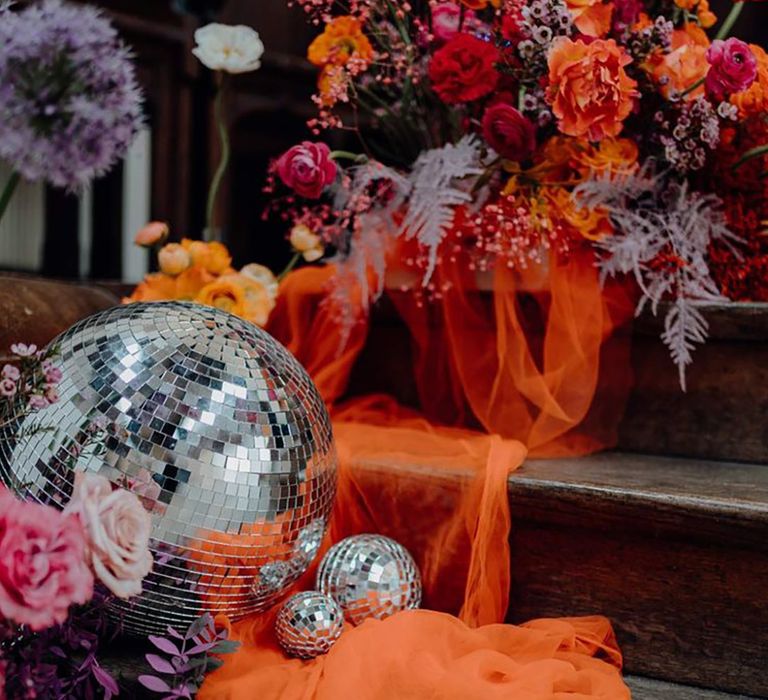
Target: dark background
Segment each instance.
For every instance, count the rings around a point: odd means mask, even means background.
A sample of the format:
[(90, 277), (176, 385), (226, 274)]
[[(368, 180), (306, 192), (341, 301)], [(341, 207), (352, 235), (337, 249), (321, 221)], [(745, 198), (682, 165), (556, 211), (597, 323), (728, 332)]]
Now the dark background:
[[(153, 133), (152, 218), (170, 222), (175, 240), (184, 236), (199, 237), (204, 225), (204, 211), (208, 184), (218, 156), (212, 116), (212, 75), (191, 55), (193, 29), (212, 20), (255, 27), (267, 48), (260, 71), (234, 77), (227, 107), (232, 127), (233, 161), (223, 189), (218, 220), (226, 222), (224, 237), (238, 264), (257, 260), (278, 270), (290, 257), (283, 223), (260, 218), (268, 201), (262, 190), (269, 161), (300, 139), (310, 136), (305, 122), (315, 114), (310, 97), (314, 89), (315, 71), (304, 59), (306, 48), (317, 30), (307, 23), (301, 9), (287, 7), (287, 0), (105, 0), (95, 3), (107, 9), (124, 37), (135, 50), (140, 80), (146, 92), (146, 109)], [(121, 172), (119, 168), (94, 186), (94, 215), (95, 229), (91, 265), (94, 278), (118, 278), (120, 273)], [(77, 225), (77, 199), (50, 189), (46, 194), (46, 235), (43, 274), (59, 277), (78, 276)], [(764, 45), (768, 44), (768, 3), (748, 3), (733, 33), (741, 38)], [(713, 9), (722, 20), (730, 7), (730, 0), (714, 0)]]

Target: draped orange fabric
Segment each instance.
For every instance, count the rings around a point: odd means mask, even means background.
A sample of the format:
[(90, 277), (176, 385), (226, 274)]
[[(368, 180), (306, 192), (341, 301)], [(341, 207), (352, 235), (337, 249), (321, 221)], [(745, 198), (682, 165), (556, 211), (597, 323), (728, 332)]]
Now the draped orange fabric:
[[(244, 644), (207, 680), (201, 692), (202, 700), (329, 700), (472, 699), (558, 700), (630, 698), (620, 674), (621, 657), (608, 621), (602, 618), (540, 620), (521, 626), (503, 625), (509, 599), (511, 561), (508, 540), (511, 522), (506, 480), (528, 453), (555, 455), (584, 453), (610, 444), (627, 385), (627, 344), (616, 331), (631, 313), (631, 299), (619, 287), (603, 292), (589, 258), (550, 262), (549, 289), (522, 302), (517, 278), (507, 270), (496, 271), (492, 295), (478, 293), (464, 266), (445, 263), (436, 272), (447, 291), (438, 302), (420, 305), (413, 296), (393, 294), (393, 299), (411, 334), (415, 350), (413, 374), (421, 400), (420, 412), (399, 406), (388, 396), (370, 396), (339, 403), (368, 332), (365, 318), (342, 335), (334, 307), (323, 296), (333, 268), (304, 268), (285, 279), (269, 329), (305, 365), (331, 409), (340, 464), (337, 498), (326, 546), (350, 534), (373, 532), (391, 536), (411, 550), (423, 574), (425, 610), (405, 612), (350, 628), (326, 656), (307, 662), (287, 659), (276, 645), (273, 632), (274, 611), (231, 625), (231, 636)], [(296, 589), (312, 588), (314, 571), (309, 571)], [(609, 398), (596, 405), (593, 399), (602, 392)]]

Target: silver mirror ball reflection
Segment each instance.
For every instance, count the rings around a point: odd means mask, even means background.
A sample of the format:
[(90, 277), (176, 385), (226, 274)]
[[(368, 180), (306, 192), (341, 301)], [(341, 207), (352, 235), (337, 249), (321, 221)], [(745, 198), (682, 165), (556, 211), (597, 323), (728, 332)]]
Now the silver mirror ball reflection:
[(203, 612), (225, 613), (235, 620), (272, 605), (307, 568), (318, 552), (335, 496), (337, 465), (330, 421), (324, 403), (306, 372), (284, 347), (258, 327), (217, 309), (186, 303), (164, 302), (115, 307), (80, 322), (55, 340), (64, 377), (59, 388), (61, 401), (13, 425), (20, 437), (1, 441), (0, 478), (24, 497), (62, 506), (70, 499), (74, 472), (88, 470), (107, 476), (115, 485), (135, 491), (153, 516), (154, 567), (139, 598), (114, 603), (113, 613), (121, 617), (126, 631), (135, 633), (164, 632), (167, 626), (185, 627)]

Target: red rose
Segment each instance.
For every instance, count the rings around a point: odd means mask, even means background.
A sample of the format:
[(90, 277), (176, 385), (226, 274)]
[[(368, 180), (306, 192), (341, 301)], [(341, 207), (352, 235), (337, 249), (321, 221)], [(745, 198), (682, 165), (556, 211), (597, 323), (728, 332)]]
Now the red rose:
[(498, 103), (486, 109), (482, 123), (483, 136), (490, 146), (501, 156), (506, 159), (519, 162), (524, 160), (532, 153), (536, 146), (535, 129), (532, 123), (515, 108), (508, 104)]
[(429, 75), (433, 88), (444, 102), (450, 104), (474, 101), (492, 92), (498, 83), (499, 75), (495, 68), (495, 64), (499, 59), (499, 53), (493, 44), (482, 40), (468, 34), (459, 34), (448, 42), (434, 54), (429, 67)]
[(334, 181), (337, 173), (337, 167), (335, 163), (330, 157), (330, 148), (324, 143), (314, 143), (306, 141), (292, 147), (277, 160), (275, 167), (280, 178), (286, 186), (292, 189), (301, 196), (310, 199), (316, 199), (320, 197), (324, 189)]

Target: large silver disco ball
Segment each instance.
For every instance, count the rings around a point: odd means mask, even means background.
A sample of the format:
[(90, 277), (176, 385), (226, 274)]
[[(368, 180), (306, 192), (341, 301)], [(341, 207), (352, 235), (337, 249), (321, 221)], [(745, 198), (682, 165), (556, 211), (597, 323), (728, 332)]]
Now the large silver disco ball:
[(55, 340), (63, 373), (59, 402), (19, 422), (15, 440), (2, 440), (0, 478), (24, 497), (61, 505), (70, 499), (75, 471), (92, 470), (137, 493), (153, 516), (154, 567), (139, 598), (113, 603), (127, 631), (141, 634), (164, 631), (168, 625), (185, 628), (203, 612), (222, 612), (235, 619), (270, 607), (307, 568), (319, 549), (335, 494), (337, 465), (329, 415), (309, 376), (287, 350), (261, 329), (225, 312), (195, 304), (164, 302), (116, 307), (83, 320)]

